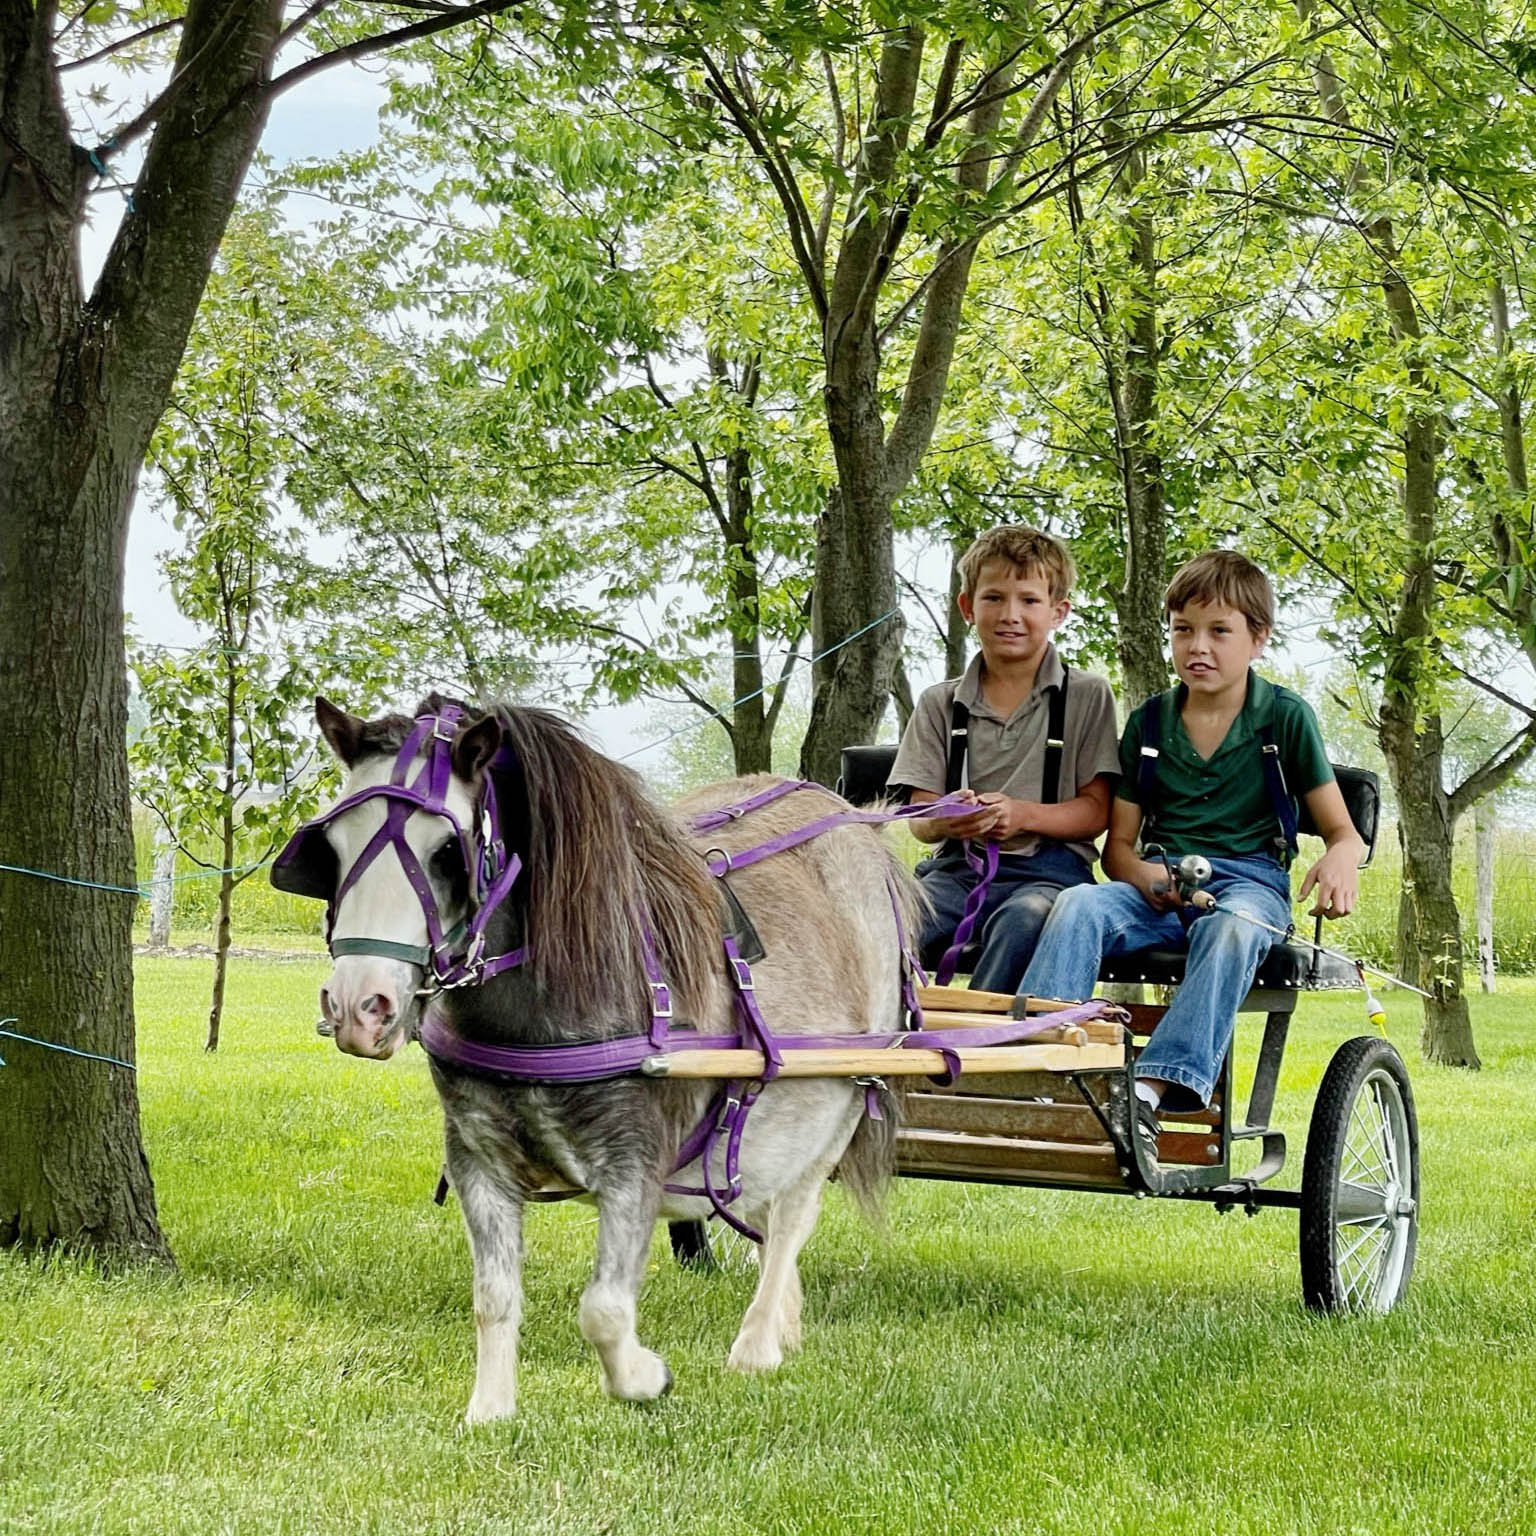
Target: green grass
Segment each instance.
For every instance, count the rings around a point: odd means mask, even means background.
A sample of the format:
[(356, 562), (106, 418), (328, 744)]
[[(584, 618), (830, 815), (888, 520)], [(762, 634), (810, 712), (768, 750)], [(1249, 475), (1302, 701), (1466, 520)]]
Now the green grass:
[[(893, 1188), (887, 1233), (871, 1234), (835, 1189), (804, 1260), (805, 1351), (773, 1377), (739, 1378), (721, 1367), (752, 1283), (739, 1254), (714, 1277), (678, 1271), (659, 1233), (642, 1305), (642, 1333), (672, 1364), (676, 1391), (649, 1410), (607, 1402), (573, 1316), (591, 1255), (592, 1213), (578, 1204), (531, 1210), (519, 1420), (469, 1433), (459, 1427), (474, 1358), (467, 1251), (456, 1209), (433, 1207), (440, 1119), (419, 1051), (386, 1066), (348, 1060), (310, 1032), (320, 962), (236, 961), (220, 1053), (202, 1055), (208, 963), (146, 958), (137, 972), (145, 1132), (177, 1276), (101, 1275), (77, 1261), (0, 1259), (0, 1530), (75, 1533), (883, 1532), (1502, 1533), (1536, 1530), (1536, 1041), (1529, 1027), (1536, 983), (1472, 1001), (1484, 1072), (1467, 1076), (1419, 1062), (1416, 1008), (1394, 997), (1391, 1029), (1413, 1071), (1423, 1128), (1424, 1229), (1410, 1298), (1388, 1319), (1315, 1319), (1300, 1309), (1294, 1218), (1273, 1210), (1253, 1220), (1167, 1202), (905, 1182)], [(1282, 1084), (1281, 1121), (1299, 1136), (1329, 1052), (1361, 1027), (1355, 1000), (1305, 1002)]]

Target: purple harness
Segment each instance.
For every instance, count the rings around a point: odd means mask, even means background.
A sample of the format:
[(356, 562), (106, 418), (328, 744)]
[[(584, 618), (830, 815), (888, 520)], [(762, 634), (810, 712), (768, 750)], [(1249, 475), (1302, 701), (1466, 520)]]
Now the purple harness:
[[(274, 864), (274, 885), (327, 899), (326, 937), (332, 955), (377, 954), (419, 965), (435, 984), (421, 1016), (418, 1039), (431, 1057), (474, 1072), (521, 1082), (570, 1083), (661, 1070), (660, 1058), (681, 1050), (748, 1048), (761, 1052), (765, 1067), (754, 1080), (728, 1080), (678, 1153), (673, 1172), (700, 1159), (703, 1186), (665, 1185), (668, 1192), (704, 1196), (727, 1223), (756, 1242), (762, 1238), (728, 1208), (740, 1193), (739, 1148), (748, 1113), (762, 1090), (782, 1069), (784, 1053), (859, 1045), (941, 1051), (950, 1083), (960, 1075), (959, 1047), (1014, 1043), (1061, 1024), (1098, 1016), (1105, 1005), (1095, 1001), (1032, 1019), (1007, 1019), (989, 1027), (925, 1030), (916, 987), (924, 976), (907, 936), (894, 879), (886, 875), (901, 950), (903, 999), (910, 1027), (902, 1033), (776, 1037), (760, 1013), (750, 968), (732, 935), (721, 940), (735, 995), (738, 1032), (719, 1036), (674, 1029), (670, 990), (661, 970), (649, 921), (639, 914), (642, 959), (651, 996), (649, 1029), (642, 1033), (574, 1045), (496, 1046), (464, 1040), (451, 1029), (437, 1001), (443, 990), (480, 983), (526, 961), (526, 947), (489, 958), (484, 955), (486, 925), (514, 886), (522, 861), (502, 843), (492, 777), (487, 771), (475, 818), (478, 840), (454, 816), (445, 799), (452, 779), (451, 745), (465, 716), (450, 705), (439, 714), (419, 716), (397, 755), (388, 783), (361, 789), (299, 828)], [(388, 846), (393, 846), (425, 915), (430, 942), (416, 947), (370, 938), (331, 940), (337, 908), (364, 870)], [(470, 917), (445, 932), (429, 880), (405, 836), (406, 822), (416, 810), (447, 818), (457, 835), (470, 881)], [(949, 816), (969, 806), (949, 795), (937, 801), (880, 812), (847, 807), (735, 853), (712, 847), (704, 856), (717, 879), (813, 839), (834, 827)], [(337, 886), (321, 891), (304, 866), (325, 826), (344, 812), (373, 797), (389, 801), (384, 823)], [(699, 814), (690, 825), (696, 835), (720, 828), (799, 790), (831, 791), (810, 781), (783, 781), (739, 803)], [(969, 903), (946, 961), (963, 946), (976, 919)], [(867, 1112), (878, 1118), (879, 1078), (864, 1078)], [(717, 1186), (710, 1165), (723, 1141), (725, 1187)], [(490, 766), (504, 769), (516, 763), (511, 747), (504, 745)], [(406, 779), (418, 754), (426, 758), (414, 779)], [(996, 848), (989, 848), (988, 873), (996, 866)]]

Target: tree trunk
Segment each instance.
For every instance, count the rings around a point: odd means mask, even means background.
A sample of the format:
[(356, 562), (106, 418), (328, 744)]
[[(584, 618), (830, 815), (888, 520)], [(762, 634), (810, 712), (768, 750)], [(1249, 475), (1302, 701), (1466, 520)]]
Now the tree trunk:
[[(880, 453), (877, 397), (872, 384), (866, 389), (828, 390), (828, 413), (841, 483), (831, 496), (819, 530), (813, 612), (815, 653), (828, 652), (814, 668), (811, 715), (800, 760), (800, 776), (828, 785), (836, 784), (843, 746), (874, 740), (896, 678), (905, 626), (897, 605), (891, 503), (879, 489)], [(875, 414), (873, 437), (867, 417)]]
[(898, 664), (895, 683), (892, 693), (892, 701), (896, 707), (898, 736), (904, 734), (915, 708), (915, 703), (909, 675), (903, 660)]
[[(1411, 895), (1420, 984), (1432, 994), (1424, 1004), (1423, 1053), (1429, 1060), (1476, 1069), (1479, 1065), (1463, 988), (1463, 955), (1460, 916), (1450, 887), (1454, 824), (1443, 782), (1443, 736), (1438, 712), (1420, 715), (1423, 699), (1425, 654), (1435, 583), (1432, 548), (1437, 516), (1437, 431), (1428, 410), (1411, 411), (1405, 426), (1403, 495), (1406, 566), (1387, 658), (1378, 736), (1389, 767), (1398, 803), (1406, 885)], [(1417, 319), (1411, 295), (1397, 270), (1394, 255), (1381, 280), (1397, 333), (1417, 338)], [(1424, 387), (1420, 365), (1410, 361), (1408, 373), (1417, 387)], [(1390, 241), (1390, 230), (1374, 229), (1374, 241)]]
[(1401, 874), (1394, 943), (1394, 959), (1398, 974), (1404, 977), (1419, 977), (1420, 963), (1416, 945), (1416, 923), (1411, 882), (1408, 874), (1409, 866), (1405, 827), (1400, 817), (1397, 829), (1401, 863)]
[(956, 542), (952, 551), (945, 645), (945, 678), (956, 678), (963, 674), (969, 662), (970, 627), (966, 622), (958, 607), (958, 598), (962, 589), (960, 559), (970, 544), (966, 542)]
[(205, 1051), (211, 1053), (218, 1048), (227, 972), (227, 962), (232, 930), (231, 913), (233, 878), (226, 870), (220, 879), (213, 981)]
[(154, 857), (150, 901), (149, 948), (164, 949), (170, 945), (175, 892), (174, 873), (177, 849), (171, 833), (164, 823), (157, 825), (154, 842)]
[[(1163, 602), (1167, 581), (1167, 534), (1163, 468), (1157, 443), (1159, 338), (1158, 333), (1156, 235), (1151, 212), (1138, 206), (1128, 222), (1136, 297), (1123, 334), (1123, 362), (1120, 377), (1124, 409), (1116, 412), (1117, 428), (1122, 428), (1121, 455), (1127, 533), (1124, 581), (1115, 595), (1119, 631), (1118, 648), (1128, 703), (1133, 704), (1167, 687)], [(1121, 178), (1125, 186), (1134, 187), (1145, 175), (1145, 156), (1139, 151), (1129, 156)]]
[(94, 294), (83, 298), (76, 239), (93, 171), (72, 144), (50, 48), (53, 7), (0, 27), (0, 416), (0, 715), (0, 838), (13, 864), (119, 889), (103, 890), (0, 871), (0, 994), (23, 1032), (129, 1064), (113, 1065), (16, 1043), (0, 1076), (0, 1244), (37, 1248), (64, 1243), (110, 1260), (168, 1260), (142, 1143), (135, 1083), (131, 930), (134, 864), (126, 751), (127, 721), (122, 589), (127, 521), (140, 464), (174, 378), (210, 265), (265, 118), (265, 99), (246, 89), (264, 73), (281, 22), (282, 0), (191, 0), (176, 66), (197, 65), (159, 119), (138, 182)]
[[(1443, 783), (1443, 741), (1440, 715), (1426, 710), (1430, 688), (1431, 614), (1437, 601), (1433, 546), (1437, 533), (1439, 440), (1433, 382), (1425, 367), (1417, 302), (1403, 270), (1392, 219), (1382, 216), (1359, 230), (1371, 254), (1393, 337), (1404, 349), (1404, 371), (1412, 394), (1402, 432), (1403, 578), (1386, 647), (1378, 738), (1385, 754), (1399, 806), (1399, 833), (1404, 852), (1404, 881), (1411, 898), (1420, 983), (1432, 993), (1425, 1003), (1422, 1046), (1426, 1059), (1476, 1069), (1479, 1065), (1463, 990), (1461, 926), (1450, 885), (1455, 820)], [(1330, 56), (1321, 51), (1314, 62), (1314, 84), (1325, 116), (1342, 127), (1350, 123), (1341, 84)], [(1346, 191), (1353, 199), (1369, 178), (1364, 158), (1357, 161)], [(1298, 0), (1303, 21), (1311, 17), (1312, 0)]]
[(1492, 994), (1496, 989), (1494, 942), (1494, 860), (1497, 819), (1496, 803), (1489, 797), (1478, 803), (1475, 813), (1475, 856), (1476, 918), (1478, 963), (1482, 992)]
[(733, 647), (733, 703), (731, 727), (735, 772), (739, 775), (772, 772), (773, 722), (764, 692), (764, 674), (761, 660), (760, 579), (752, 536), (752, 488), (748, 450), (738, 448), (728, 453), (726, 460), (726, 508), (725, 551), (730, 593), (727, 606), (727, 624)]
[(1474, 1044), (1463, 984), (1464, 957), (1460, 918), (1452, 890), (1451, 877), (1454, 827), (1442, 781), (1442, 741), (1439, 715), (1425, 716), (1418, 735), (1388, 692), (1382, 706), (1382, 740), (1399, 805), (1400, 833), (1404, 850), (1404, 879), (1410, 889), (1414, 921), (1414, 950), (1418, 984), (1431, 994), (1425, 1003), (1421, 1048), (1427, 1060), (1474, 1069), (1481, 1066)]

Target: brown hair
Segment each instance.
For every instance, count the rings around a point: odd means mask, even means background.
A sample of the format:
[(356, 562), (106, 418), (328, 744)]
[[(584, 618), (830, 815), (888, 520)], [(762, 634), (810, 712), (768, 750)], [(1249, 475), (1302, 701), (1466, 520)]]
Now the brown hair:
[(1212, 550), (1190, 559), (1174, 575), (1165, 593), (1165, 614), (1171, 616), (1193, 601), (1235, 608), (1245, 616), (1251, 633), (1271, 630), (1274, 626), (1276, 602), (1272, 585), (1263, 570), (1241, 553), (1231, 550)]
[(1075, 579), (1075, 564), (1064, 543), (1046, 532), (1026, 526), (1001, 526), (986, 531), (975, 540), (960, 560), (961, 592), (968, 597), (973, 595), (983, 566), (993, 560), (1004, 561), (1027, 577), (1037, 571), (1047, 581), (1053, 602), (1066, 599)]

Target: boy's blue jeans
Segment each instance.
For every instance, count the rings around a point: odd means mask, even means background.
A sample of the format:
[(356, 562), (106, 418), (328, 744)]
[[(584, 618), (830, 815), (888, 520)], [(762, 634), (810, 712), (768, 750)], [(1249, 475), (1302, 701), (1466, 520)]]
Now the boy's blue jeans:
[[(975, 934), (982, 951), (972, 973), (971, 987), (1006, 993), (1015, 993), (1055, 899), (1068, 887), (1093, 883), (1092, 868), (1078, 855), (1056, 844), (1029, 856), (1003, 855), (979, 916)], [(959, 924), (965, 903), (978, 878), (959, 849), (947, 850), (917, 866), (917, 875), (934, 911), (923, 923), (919, 939), (919, 954), (924, 966), (937, 966)]]
[[(1258, 966), (1274, 942), (1274, 936), (1229, 913), (1241, 912), (1283, 930), (1292, 922), (1289, 877), (1274, 858), (1253, 856), (1212, 860), (1213, 874), (1206, 888), (1227, 911), (1196, 917), (1187, 934), (1177, 914), (1156, 912), (1133, 885), (1117, 881), (1063, 892), (1050, 914), (1019, 990), (1040, 997), (1081, 1000), (1092, 996), (1102, 957), (1149, 948), (1189, 949), (1185, 978), (1136, 1063), (1136, 1076), (1175, 1083), (1204, 1105), (1209, 1101), (1234, 1031), (1236, 1009), (1248, 991)], [(1166, 1100), (1170, 1108), (1194, 1107), (1175, 1089)]]

